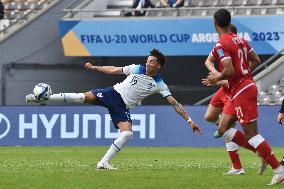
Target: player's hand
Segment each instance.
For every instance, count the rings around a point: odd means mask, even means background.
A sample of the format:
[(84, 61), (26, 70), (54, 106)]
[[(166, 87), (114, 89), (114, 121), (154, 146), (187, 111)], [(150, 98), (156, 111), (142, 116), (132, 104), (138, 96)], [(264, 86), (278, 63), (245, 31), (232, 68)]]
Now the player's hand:
[(282, 123), (284, 119), (284, 113), (279, 113), (277, 118), (278, 122), (278, 123), (282, 125)]
[(93, 67), (94, 66), (90, 63), (89, 62), (85, 63), (85, 68), (88, 69), (92, 69)]
[(219, 74), (214, 74), (210, 72), (208, 76), (207, 77), (208, 82), (211, 84), (215, 84), (218, 80), (218, 78)]
[(210, 81), (206, 78), (204, 78), (203, 80), (202, 78), (202, 83), (203, 85), (208, 87), (212, 86), (212, 84), (208, 82)]
[(202, 133), (201, 129), (199, 128), (197, 124), (192, 121), (192, 122), (188, 124), (191, 126), (193, 134), (194, 133), (196, 133), (201, 135)]

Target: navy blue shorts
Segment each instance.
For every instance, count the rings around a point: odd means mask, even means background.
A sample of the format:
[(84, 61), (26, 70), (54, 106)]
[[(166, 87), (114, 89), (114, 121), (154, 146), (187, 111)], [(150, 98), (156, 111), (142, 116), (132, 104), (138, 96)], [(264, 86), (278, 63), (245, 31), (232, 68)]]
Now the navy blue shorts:
[(117, 125), (117, 124), (122, 121), (123, 122), (129, 121), (128, 122), (132, 123), (132, 122), (129, 111), (126, 107), (126, 106), (120, 94), (116, 91), (115, 91), (113, 87), (109, 87), (109, 88), (102, 89), (98, 89), (92, 90), (91, 91), (97, 98), (97, 102), (94, 104), (99, 105), (108, 108), (109, 113), (115, 128), (119, 129)]

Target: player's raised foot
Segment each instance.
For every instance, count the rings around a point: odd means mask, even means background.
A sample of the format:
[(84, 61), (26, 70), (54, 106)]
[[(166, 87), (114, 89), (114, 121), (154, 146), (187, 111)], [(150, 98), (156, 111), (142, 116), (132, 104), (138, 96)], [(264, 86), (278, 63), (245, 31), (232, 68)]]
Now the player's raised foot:
[(238, 175), (245, 174), (245, 170), (243, 168), (239, 169), (230, 168), (232, 169), (227, 172), (222, 174), (227, 175)]
[(116, 170), (118, 169), (114, 167), (109, 164), (108, 162), (104, 163), (98, 162), (97, 166), (97, 170), (105, 169), (108, 170)]
[(26, 102), (30, 102), (39, 103), (39, 100), (36, 98), (34, 94), (28, 94), (26, 97)]
[(279, 184), (284, 181), (284, 172), (280, 173), (273, 174), (275, 175), (273, 176), (270, 184), (266, 184), (269, 185), (274, 185)]
[(260, 162), (259, 167), (258, 175), (262, 175), (266, 169), (267, 167), (267, 162), (262, 158), (260, 158)]

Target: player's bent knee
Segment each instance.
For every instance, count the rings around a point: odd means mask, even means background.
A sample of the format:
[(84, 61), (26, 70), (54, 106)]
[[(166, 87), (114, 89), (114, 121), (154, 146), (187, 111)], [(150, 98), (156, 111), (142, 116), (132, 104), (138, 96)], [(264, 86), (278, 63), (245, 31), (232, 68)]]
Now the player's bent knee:
[(257, 135), (257, 133), (244, 133), (247, 140), (249, 140), (253, 137)]
[(216, 122), (217, 118), (211, 114), (207, 113), (204, 115), (204, 120), (206, 120), (208, 122)]
[(121, 133), (121, 135), (122, 133), (124, 137), (128, 139), (129, 139), (133, 136), (133, 132), (131, 131), (125, 131)]
[(123, 121), (122, 123), (122, 121), (117, 124), (117, 125), (120, 131), (120, 132), (127, 131), (131, 131), (132, 133), (132, 124), (131, 123), (127, 121)]
[(83, 94), (85, 95), (85, 100), (85, 101), (83, 102), (88, 103), (92, 104), (96, 102), (96, 96), (91, 92), (87, 92)]

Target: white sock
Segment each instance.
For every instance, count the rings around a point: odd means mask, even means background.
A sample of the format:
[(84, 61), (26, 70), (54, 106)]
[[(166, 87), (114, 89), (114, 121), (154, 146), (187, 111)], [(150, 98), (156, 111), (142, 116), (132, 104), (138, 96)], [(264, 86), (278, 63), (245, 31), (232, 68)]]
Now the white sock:
[(226, 132), (225, 132), (223, 136), (226, 143), (231, 142), (234, 137), (236, 132), (237, 132), (237, 129), (233, 128), (228, 129)]
[(283, 175), (284, 171), (283, 167), (281, 164), (278, 168), (274, 169), (274, 173), (277, 174), (281, 174), (282, 173)]
[(133, 135), (133, 132), (131, 131), (124, 131), (122, 132), (121, 132), (119, 137), (113, 142), (109, 149), (101, 160), (100, 162), (103, 163), (105, 163), (111, 160), (116, 154), (117, 153), (126, 145), (129, 140)]
[(232, 142), (230, 142), (226, 143), (227, 152), (228, 151), (237, 151), (238, 149), (238, 145), (236, 143)]
[(54, 94), (50, 96), (49, 101), (54, 102), (58, 102), (63, 103), (61, 102), (68, 103), (84, 103), (85, 99), (85, 97), (84, 93), (60, 93), (58, 94)]
[(248, 141), (249, 144), (256, 149), (257, 149), (257, 148), (261, 143), (265, 141), (265, 139), (259, 134), (258, 134), (254, 136), (250, 139)]

